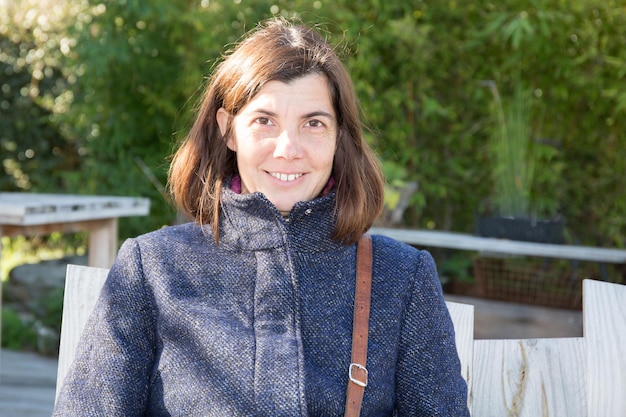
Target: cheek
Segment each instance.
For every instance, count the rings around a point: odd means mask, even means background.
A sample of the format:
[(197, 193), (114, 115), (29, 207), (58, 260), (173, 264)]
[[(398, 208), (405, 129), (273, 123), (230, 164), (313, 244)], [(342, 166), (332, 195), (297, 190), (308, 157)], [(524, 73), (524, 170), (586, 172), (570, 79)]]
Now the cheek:
[(319, 153), (318, 160), (323, 164), (332, 166), (335, 158), (337, 149), (334, 143), (329, 143), (321, 149)]
[(237, 149), (236, 154), (237, 162), (240, 168), (251, 168), (256, 166), (263, 162), (272, 153), (272, 149), (266, 144), (253, 140), (247, 140), (244, 138), (239, 138), (235, 145)]
[(246, 148), (244, 145), (240, 150), (236, 153), (237, 163), (240, 169), (244, 167), (244, 169), (249, 166), (252, 165), (253, 160), (252, 159), (254, 153), (250, 153)]

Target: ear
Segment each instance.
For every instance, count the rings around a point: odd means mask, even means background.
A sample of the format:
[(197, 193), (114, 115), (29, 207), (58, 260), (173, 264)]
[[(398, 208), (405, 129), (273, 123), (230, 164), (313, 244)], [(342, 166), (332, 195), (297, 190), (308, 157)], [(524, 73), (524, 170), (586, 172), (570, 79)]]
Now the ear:
[(221, 133), (223, 137), (227, 139), (226, 143), (229, 149), (236, 152), (236, 146), (235, 142), (232, 137), (232, 135), (226, 138), (226, 134), (227, 134), (229, 122), (231, 119), (230, 113), (223, 108), (219, 108), (216, 114), (216, 120), (218, 124)]

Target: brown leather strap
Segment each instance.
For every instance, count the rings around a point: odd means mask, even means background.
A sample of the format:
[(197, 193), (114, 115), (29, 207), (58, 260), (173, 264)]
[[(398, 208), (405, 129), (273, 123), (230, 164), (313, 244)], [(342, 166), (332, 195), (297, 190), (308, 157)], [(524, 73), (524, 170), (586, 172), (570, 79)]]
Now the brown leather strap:
[(368, 378), (366, 364), (368, 341), (368, 330), (370, 310), (372, 263), (372, 245), (371, 236), (364, 234), (360, 239), (357, 246), (357, 272), (354, 309), (351, 363), (349, 369), (349, 379), (347, 388), (345, 417), (358, 417), (360, 414), (362, 401)]

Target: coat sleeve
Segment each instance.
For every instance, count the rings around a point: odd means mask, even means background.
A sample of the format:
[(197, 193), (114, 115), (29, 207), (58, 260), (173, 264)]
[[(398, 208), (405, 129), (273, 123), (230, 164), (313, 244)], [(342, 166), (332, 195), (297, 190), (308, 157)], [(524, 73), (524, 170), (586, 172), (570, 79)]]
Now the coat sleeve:
[(79, 343), (74, 361), (65, 379), (57, 401), (53, 416), (135, 416), (144, 415), (148, 397), (149, 380), (154, 360), (155, 334), (155, 311), (152, 295), (144, 279), (138, 245), (134, 240), (128, 240), (122, 247), (105, 283), (95, 308), (88, 321)]
[(425, 251), (420, 251), (417, 268), (410, 285), (407, 305), (402, 324), (396, 376), (396, 416), (451, 416), (458, 417), (469, 416), (467, 405), (467, 386), (461, 374), (461, 367), (455, 344), (453, 325), (444, 300), (434, 261), (431, 255)]

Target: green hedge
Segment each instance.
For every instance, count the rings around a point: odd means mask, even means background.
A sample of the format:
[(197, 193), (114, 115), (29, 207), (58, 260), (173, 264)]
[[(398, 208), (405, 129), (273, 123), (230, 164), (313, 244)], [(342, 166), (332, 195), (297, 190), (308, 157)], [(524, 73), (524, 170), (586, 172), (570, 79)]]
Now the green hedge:
[[(468, 2), (447, 2), (354, 0), (198, 1), (168, 0), (104, 2), (81, 1), (67, 7), (64, 23), (50, 28), (48, 41), (37, 40), (35, 24), (20, 31), (29, 48), (3, 51), (1, 64), (15, 68), (11, 74), (4, 70), (2, 85), (29, 81), (15, 81), (20, 71), (34, 71), (36, 62), (19, 66), (13, 55), (28, 56), (30, 48), (48, 48), (45, 78), (71, 92), (71, 105), (54, 107), (49, 100), (25, 97), (45, 109), (42, 119), (51, 133), (32, 136), (39, 142), (53, 142), (58, 131), (67, 146), (57, 146), (73, 164), (61, 168), (50, 153), (34, 166), (8, 152), (5, 143), (18, 143), (19, 130), (6, 130), (2, 135), (3, 168), (16, 163), (33, 178), (61, 178), (38, 187), (70, 192), (132, 194), (152, 197), (153, 217), (122, 223), (122, 238), (172, 222), (174, 213), (155, 183), (138, 164), (144, 163), (164, 186), (167, 160), (175, 139), (184, 131), (199, 88), (226, 44), (235, 41), (257, 21), (278, 14), (301, 17), (305, 22), (317, 22), (342, 51), (363, 103), (371, 139), (393, 181), (419, 181), (420, 188), (404, 218), (406, 226), (472, 232), (474, 215), (491, 190), (487, 140), (490, 127), (491, 95), (481, 83), (492, 79), (506, 98), (521, 83), (534, 91), (536, 141), (542, 144), (532, 197), (538, 214), (563, 213), (570, 243), (625, 247), (626, 228), (626, 137), (626, 8), (612, 0)], [(12, 22), (5, 17), (0, 35), (9, 36)], [(3, 189), (24, 187), (19, 184), (2, 182)], [(46, 93), (51, 97), (66, 97), (61, 90)]]

